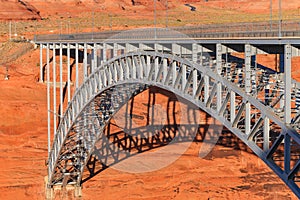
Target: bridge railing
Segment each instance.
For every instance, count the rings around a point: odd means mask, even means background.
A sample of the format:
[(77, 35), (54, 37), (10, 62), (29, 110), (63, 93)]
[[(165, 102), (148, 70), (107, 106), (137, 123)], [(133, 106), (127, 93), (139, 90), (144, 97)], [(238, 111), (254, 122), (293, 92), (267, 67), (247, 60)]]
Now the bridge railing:
[[(179, 32), (189, 37), (194, 38), (230, 38), (257, 37), (293, 37), (300, 36), (300, 21), (283, 21), (280, 26), (278, 22), (274, 21), (272, 22), (265, 22), (239, 23), (216, 25), (207, 25), (191, 26), (175, 27), (171, 28), (171, 29)], [(141, 29), (141, 31), (135, 32), (130, 31), (130, 34), (126, 35), (126, 38), (117, 38), (118, 34), (122, 31), (110, 31), (89, 33), (69, 34), (55, 34), (39, 35), (35, 35), (34, 42), (53, 41), (74, 41), (83, 40), (87, 41), (94, 40), (104, 40), (112, 37), (113, 35), (115, 39), (153, 39), (168, 38), (172, 38), (169, 33), (166, 29), (156, 28), (158, 29)], [(121, 35), (124, 37), (124, 34)]]

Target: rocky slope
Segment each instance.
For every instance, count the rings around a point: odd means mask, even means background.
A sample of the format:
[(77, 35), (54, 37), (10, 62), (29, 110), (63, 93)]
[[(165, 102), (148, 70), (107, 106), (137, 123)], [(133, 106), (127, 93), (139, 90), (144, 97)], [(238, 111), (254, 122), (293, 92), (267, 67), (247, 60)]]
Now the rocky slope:
[[(112, 12), (116, 13), (120, 11), (127, 12), (131, 12), (130, 11), (147, 13), (148, 12), (153, 12), (153, 1), (143, 0), (70, 0), (6, 0), (1, 0), (0, 9), (0, 20), (13, 20), (36, 19), (51, 17), (66, 11), (74, 15), (78, 14), (78, 11), (83, 12), (88, 12), (93, 10), (97, 11)], [(206, 0), (208, 1), (200, 0), (168, 0), (168, 8), (183, 7), (185, 3), (193, 4), (193, 6), (200, 8), (204, 7), (207, 8), (239, 10), (243, 12), (254, 13), (262, 13), (269, 12), (270, 2), (269, 0), (253, 0), (249, 1), (239, 0)], [(299, 9), (300, 3), (298, 0), (290, 0), (282, 3), (282, 10), (293, 9)], [(157, 10), (165, 10), (167, 1), (166, 0), (157, 0)], [(273, 2), (273, 9), (278, 11), (278, 1)]]

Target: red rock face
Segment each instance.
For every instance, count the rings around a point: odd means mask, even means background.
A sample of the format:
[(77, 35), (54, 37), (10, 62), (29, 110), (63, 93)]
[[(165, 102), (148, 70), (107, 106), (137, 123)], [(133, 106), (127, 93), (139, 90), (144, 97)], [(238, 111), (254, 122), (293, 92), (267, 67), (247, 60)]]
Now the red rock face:
[[(154, 1), (144, 0), (93, 0), (95, 1), (87, 0), (46, 0), (48, 1), (40, 0), (17, 0), (1, 0), (0, 7), (0, 20), (15, 20), (38, 19), (41, 17), (47, 18), (47, 17), (56, 15), (60, 13), (64, 13), (67, 9), (70, 14), (76, 15), (81, 12), (91, 12), (91, 10), (96, 8), (106, 12), (110, 12), (117, 13), (121, 11), (133, 11), (143, 13), (143, 15), (148, 14), (153, 12), (153, 5)], [(270, 5), (269, 0), (252, 0), (250, 1), (236, 0), (168, 0), (168, 8), (180, 7), (184, 7), (184, 4), (189, 3), (196, 7), (203, 7), (221, 9), (223, 8), (235, 10), (239, 10), (243, 12), (254, 13), (265, 13), (267, 9), (269, 12)], [(282, 3), (282, 9), (300, 9), (300, 1), (296, 0), (290, 0), (290, 1)], [(157, 10), (165, 10), (167, 0), (156, 0)], [(273, 5), (274, 13), (278, 8), (278, 3), (274, 2)]]

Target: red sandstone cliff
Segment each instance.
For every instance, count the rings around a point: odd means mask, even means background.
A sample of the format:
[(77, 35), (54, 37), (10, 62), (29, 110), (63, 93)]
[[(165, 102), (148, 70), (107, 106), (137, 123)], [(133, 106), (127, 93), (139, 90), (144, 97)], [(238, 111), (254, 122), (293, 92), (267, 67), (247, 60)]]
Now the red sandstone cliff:
[[(67, 12), (74, 15), (78, 14), (78, 12), (91, 12), (93, 9), (98, 12), (102, 11), (107, 12), (128, 12), (132, 11), (145, 14), (148, 12), (153, 12), (153, 1), (145, 0), (25, 0), (0, 0), (0, 20), (15, 20), (38, 19), (56, 15), (60, 13)], [(197, 7), (203, 7), (221, 9), (226, 9), (239, 10), (243, 12), (254, 13), (264, 13), (268, 12), (270, 7), (269, 0), (254, 0), (248, 1), (240, 0), (157, 0), (157, 10), (164, 10), (166, 7), (166, 2), (168, 1), (168, 8), (183, 7), (187, 3), (192, 4)], [(300, 8), (300, 0), (290, 0), (282, 2), (282, 9), (299, 10)], [(278, 0), (273, 1), (273, 9), (278, 11)]]

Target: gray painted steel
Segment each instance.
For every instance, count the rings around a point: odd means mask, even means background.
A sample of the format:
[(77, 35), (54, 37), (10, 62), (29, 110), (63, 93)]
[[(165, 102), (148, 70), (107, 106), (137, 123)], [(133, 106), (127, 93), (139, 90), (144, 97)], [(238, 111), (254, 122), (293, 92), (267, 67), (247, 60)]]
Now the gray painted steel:
[[(291, 59), (294, 53), (293, 48), (298, 47), (300, 43), (298, 39), (230, 39), (194, 40), (184, 39), (160, 40), (158, 31), (158, 40), (133, 40), (124, 42), (120, 39), (103, 42), (56, 42), (40, 41), (40, 54), (42, 59), (43, 48), (47, 49), (47, 56), (48, 132), (50, 146), (50, 135), (54, 137), (48, 161), (49, 187), (56, 185), (81, 185), (84, 167), (88, 166), (91, 158), (97, 157), (94, 153), (95, 142), (104, 137), (103, 130), (110, 119), (131, 97), (141, 92), (150, 86), (154, 86), (171, 91), (197, 106), (218, 120), (238, 137), (284, 181), (299, 198), (300, 190), (298, 185), (300, 161), (300, 144), (299, 129), (300, 113), (297, 105), (300, 97), (295, 94), (300, 90), (299, 83), (291, 79)], [(66, 108), (60, 98), (60, 105), (56, 106), (56, 56), (55, 49), (60, 49), (60, 77), (62, 77), (62, 48), (67, 49), (67, 83), (68, 101)], [(258, 53), (284, 53), (285, 70), (283, 74), (252, 63), (251, 56)], [(71, 97), (70, 90), (70, 51), (74, 53), (75, 65), (75, 92)], [(238, 51), (246, 53), (242, 64), (229, 62), (228, 51)], [(50, 75), (49, 50), (53, 50), (52, 77), (53, 87), (52, 112), (50, 102)], [(204, 52), (215, 53), (216, 60), (206, 60), (202, 57)], [(51, 112), (53, 119), (53, 136), (50, 132)], [(79, 73), (79, 57), (83, 58), (81, 67), (83, 73)], [(63, 116), (57, 114), (58, 107), (64, 112)], [(60, 93), (62, 88), (63, 79), (60, 79)], [(227, 58), (222, 59), (225, 53)]]

